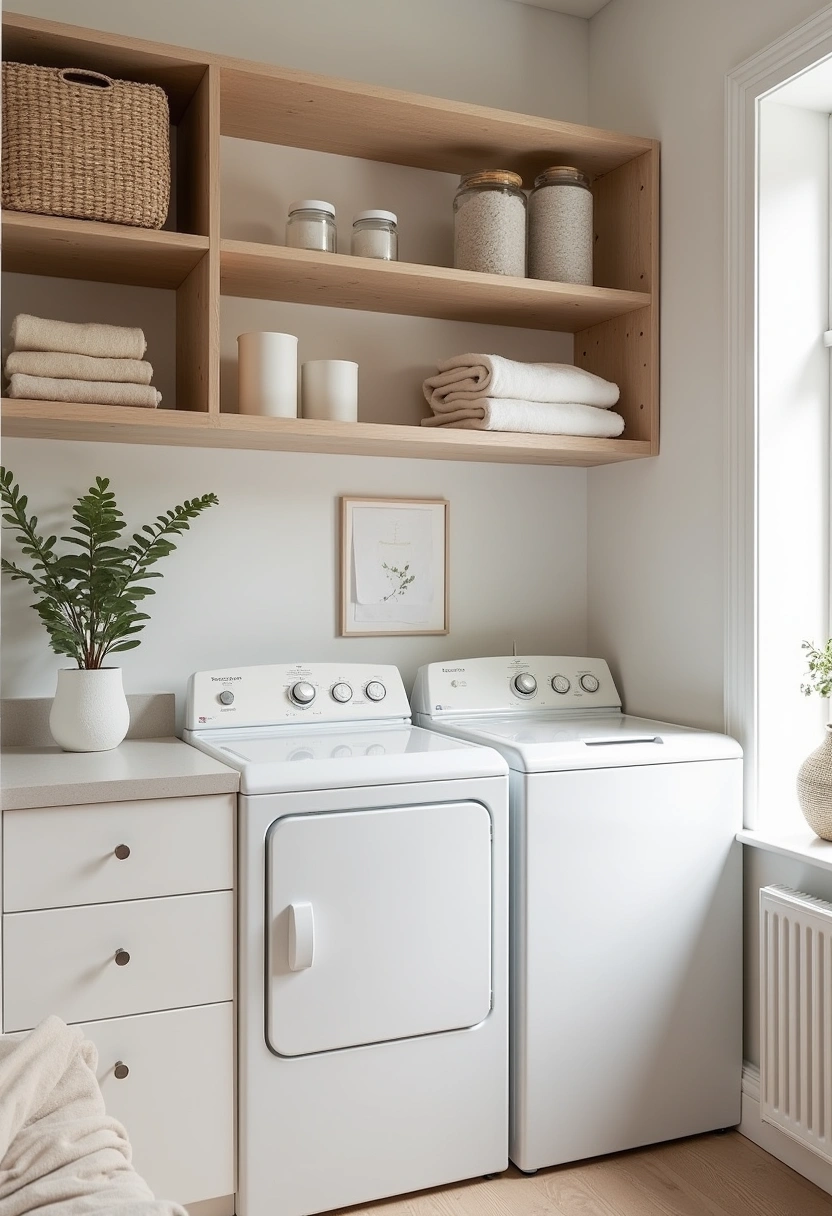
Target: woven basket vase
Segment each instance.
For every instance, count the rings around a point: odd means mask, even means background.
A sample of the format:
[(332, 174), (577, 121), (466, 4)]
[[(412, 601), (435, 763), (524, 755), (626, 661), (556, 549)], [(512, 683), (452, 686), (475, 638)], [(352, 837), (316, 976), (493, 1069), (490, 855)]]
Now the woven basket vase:
[(803, 814), (812, 830), (823, 839), (832, 841), (832, 723), (826, 726), (826, 736), (821, 746), (811, 753), (803, 763), (798, 773), (797, 786), (798, 797)]
[(48, 68), (11, 62), (3, 64), (2, 123), (2, 205), (10, 210), (105, 221), (148, 228), (161, 228), (167, 216), (170, 193), (169, 111), (166, 93), (155, 85), (130, 83), (84, 70)]

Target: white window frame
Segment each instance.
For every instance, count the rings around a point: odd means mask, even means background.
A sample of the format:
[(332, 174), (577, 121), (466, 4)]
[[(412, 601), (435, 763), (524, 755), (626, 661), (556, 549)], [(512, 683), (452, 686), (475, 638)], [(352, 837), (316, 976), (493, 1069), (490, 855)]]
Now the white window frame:
[(726, 80), (725, 213), (726, 400), (724, 449), (726, 465), (724, 685), (725, 727), (743, 746), (745, 757), (745, 827), (757, 827), (758, 754), (757, 749), (758, 713), (758, 494), (757, 471), (758, 447), (757, 281), (758, 242), (757, 222), (758, 202), (757, 162), (758, 114), (761, 99), (832, 53), (832, 4), (732, 71)]

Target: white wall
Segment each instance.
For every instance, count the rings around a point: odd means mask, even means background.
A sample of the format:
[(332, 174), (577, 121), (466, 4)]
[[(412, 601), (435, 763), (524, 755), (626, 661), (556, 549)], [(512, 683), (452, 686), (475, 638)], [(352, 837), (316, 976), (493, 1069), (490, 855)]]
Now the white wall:
[[(110, 475), (131, 523), (203, 490), (217, 490), (222, 505), (200, 521), (167, 564), (143, 646), (122, 657), (129, 691), (182, 690), (188, 673), (202, 667), (304, 658), (398, 661), (409, 680), (420, 661), (508, 650), (515, 638), (521, 651), (585, 651), (586, 594), (586, 472), (579, 470), (7, 440), (3, 445), (3, 462), (15, 471), (45, 521), (100, 473)], [(501, 0), (318, 0), (314, 3), (144, 0), (141, 5), (112, 4), (111, 0), (14, 0), (17, 12), (580, 122), (587, 119), (588, 23)], [(341, 493), (447, 497), (451, 504), (451, 635), (442, 639), (346, 640), (336, 638), (336, 498)], [(421, 413), (419, 384), (437, 358), (466, 349), (484, 349), (524, 358), (568, 358), (569, 342), (558, 335), (239, 300), (223, 300), (222, 377), (226, 406), (235, 404), (235, 334), (251, 328), (288, 329), (301, 337), (301, 358), (354, 357), (361, 365), (361, 418), (415, 422)], [(223, 140), (225, 233), (280, 241), (287, 202), (298, 196), (333, 195), (341, 217), (342, 249), (354, 209), (392, 204), (402, 217), (402, 257), (449, 261), (453, 180), (443, 175)], [(171, 405), (174, 381), (170, 294), (6, 275), (4, 282), (4, 328), (21, 307), (48, 315), (144, 324), (149, 333), (157, 380)], [(6, 696), (50, 695), (58, 665), (19, 585), (3, 587), (3, 691)]]
[(657, 461), (594, 470), (589, 473), (589, 647), (610, 657), (621, 676), (628, 709), (720, 730), (723, 724), (723, 478), (725, 405), (723, 398), (723, 206), (724, 77), (733, 67), (821, 7), (816, 0), (614, 0), (590, 22), (590, 121), (658, 137), (662, 142), (661, 456)]

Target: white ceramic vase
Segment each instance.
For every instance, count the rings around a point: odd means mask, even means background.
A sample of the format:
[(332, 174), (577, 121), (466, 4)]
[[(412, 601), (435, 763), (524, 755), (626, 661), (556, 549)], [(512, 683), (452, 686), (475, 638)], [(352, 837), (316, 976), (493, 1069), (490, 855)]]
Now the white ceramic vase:
[(797, 790), (801, 809), (809, 825), (818, 836), (826, 840), (832, 840), (832, 724), (826, 726), (826, 733), (824, 741), (803, 763), (798, 773)]
[(115, 667), (88, 670), (75, 668), (59, 670), (56, 691), (49, 718), (50, 731), (56, 743), (65, 751), (88, 752), (111, 750), (118, 746), (126, 736), (130, 721), (129, 710), (122, 683), (122, 669)]

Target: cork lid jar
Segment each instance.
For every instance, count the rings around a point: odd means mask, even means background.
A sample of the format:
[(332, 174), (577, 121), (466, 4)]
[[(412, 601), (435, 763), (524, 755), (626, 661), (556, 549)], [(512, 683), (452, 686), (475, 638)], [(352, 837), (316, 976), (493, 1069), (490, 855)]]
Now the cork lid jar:
[(454, 201), (454, 265), (458, 269), (521, 277), (526, 275), (526, 214), (527, 202), (520, 175), (509, 170), (483, 170), (462, 176)]

